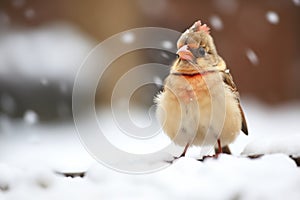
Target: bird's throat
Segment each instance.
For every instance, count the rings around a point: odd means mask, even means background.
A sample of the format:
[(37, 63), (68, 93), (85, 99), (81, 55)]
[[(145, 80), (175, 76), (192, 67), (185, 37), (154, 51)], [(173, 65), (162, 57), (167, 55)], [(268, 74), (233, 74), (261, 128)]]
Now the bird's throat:
[(193, 77), (196, 76), (202, 76), (216, 72), (215, 70), (201, 70), (201, 67), (195, 66), (189, 62), (184, 60), (179, 59), (179, 60), (176, 61), (172, 67), (170, 74), (172, 75), (179, 76)]

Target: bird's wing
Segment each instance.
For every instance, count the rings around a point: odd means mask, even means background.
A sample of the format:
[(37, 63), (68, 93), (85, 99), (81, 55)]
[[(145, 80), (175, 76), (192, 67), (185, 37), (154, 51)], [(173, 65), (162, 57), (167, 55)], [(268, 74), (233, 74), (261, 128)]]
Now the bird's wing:
[(228, 86), (235, 95), (237, 99), (239, 108), (241, 113), (242, 121), (242, 126), (241, 130), (247, 135), (248, 135), (248, 131), (247, 124), (245, 117), (245, 115), (242, 108), (240, 104), (240, 96), (239, 94), (236, 86), (231, 75), (227, 69), (227, 71), (225, 70), (223, 74), (223, 79), (224, 83)]

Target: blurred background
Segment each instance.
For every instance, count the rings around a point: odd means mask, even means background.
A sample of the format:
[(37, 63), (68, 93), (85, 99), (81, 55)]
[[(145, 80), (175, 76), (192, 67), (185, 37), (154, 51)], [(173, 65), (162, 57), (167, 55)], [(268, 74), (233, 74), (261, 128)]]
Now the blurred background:
[[(31, 121), (38, 117), (40, 121), (72, 120), (71, 107), (72, 87), (76, 73), (84, 59), (96, 45), (114, 34), (133, 28), (150, 26), (168, 28), (182, 32), (196, 20), (200, 19), (212, 27), (212, 33), (220, 55), (225, 59), (239, 89), (243, 99), (254, 98), (271, 106), (278, 105), (288, 102), (300, 101), (300, 25), (300, 13), (299, 0), (269, 0), (263, 1), (229, 0), (225, 1), (221, 0), (204, 1), (192, 0), (181, 1), (177, 0), (125, 0), (121, 1), (113, 0), (89, 0), (85, 1), (75, 0), (57, 0), (49, 1), (27, 0), (1, 0), (0, 5), (0, 109), (1, 115), (17, 118), (28, 117)], [(113, 86), (120, 76), (136, 65), (149, 62), (157, 62), (170, 65), (176, 56), (171, 54), (163, 54), (156, 50), (146, 50), (142, 52), (134, 52), (122, 57), (114, 62), (99, 83), (99, 91), (97, 97), (98, 104), (105, 104), (109, 102)], [(160, 88), (148, 86), (137, 93), (137, 103), (151, 105), (153, 97)], [(159, 78), (163, 79), (167, 74), (161, 74)]]

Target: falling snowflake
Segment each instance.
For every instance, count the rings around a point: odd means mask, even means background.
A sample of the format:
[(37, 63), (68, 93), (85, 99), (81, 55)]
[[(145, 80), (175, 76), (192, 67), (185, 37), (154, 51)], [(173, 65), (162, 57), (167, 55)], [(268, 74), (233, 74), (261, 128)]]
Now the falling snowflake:
[(169, 59), (170, 58), (168, 54), (164, 52), (162, 52), (161, 55), (163, 58)]
[(48, 79), (44, 78), (43, 78), (40, 80), (41, 84), (45, 86), (49, 84), (49, 83)]
[(272, 24), (278, 24), (279, 22), (279, 17), (277, 13), (273, 11), (268, 11), (266, 14), (267, 21), (271, 23)]
[(24, 15), (27, 19), (33, 19), (35, 16), (36, 15), (35, 10), (31, 9), (33, 8), (29, 8), (25, 10)]
[(246, 52), (247, 57), (252, 64), (254, 65), (258, 65), (259, 61), (257, 56), (255, 52), (251, 49), (247, 49)]
[(157, 76), (156, 75), (153, 79), (153, 80), (156, 85), (156, 86), (160, 88), (163, 84), (163, 82), (161, 78)]
[(23, 118), (26, 123), (31, 125), (36, 123), (38, 122), (38, 118), (39, 118), (37, 114), (37, 113), (32, 110), (27, 110), (24, 114), (24, 118)]
[(296, 6), (300, 6), (300, 0), (293, 0), (293, 2)]
[(170, 41), (166, 40), (162, 42), (162, 46), (166, 49), (170, 49), (173, 48), (173, 43)]
[(216, 15), (212, 15), (214, 16), (211, 16), (209, 20), (210, 20), (210, 23), (212, 27), (216, 30), (222, 30), (223, 28), (223, 23), (220, 17)]
[(133, 42), (134, 40), (135, 39), (133, 34), (129, 32), (126, 33), (121, 36), (121, 39), (123, 42), (128, 44)]

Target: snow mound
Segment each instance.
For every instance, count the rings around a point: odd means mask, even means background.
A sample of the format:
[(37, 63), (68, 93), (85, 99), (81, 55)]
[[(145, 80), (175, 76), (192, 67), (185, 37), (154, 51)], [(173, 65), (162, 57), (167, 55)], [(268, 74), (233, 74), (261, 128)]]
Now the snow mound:
[(300, 156), (300, 135), (298, 134), (292, 134), (287, 136), (273, 135), (272, 137), (268, 137), (258, 138), (254, 140), (247, 145), (246, 146), (242, 154), (247, 155), (253, 155), (268, 154), (279, 153), (283, 153), (287, 155), (296, 156), (296, 157)]
[(293, 200), (300, 199), (300, 191), (297, 189), (300, 183), (300, 172), (293, 161), (287, 156), (282, 154), (270, 155), (254, 160), (226, 155), (222, 155), (217, 159), (208, 159), (204, 162), (200, 162), (192, 158), (181, 158), (169, 167), (156, 173), (139, 175), (122, 174), (106, 168), (99, 164), (93, 164), (83, 178), (70, 178), (55, 174), (51, 168), (42, 168), (34, 166), (25, 169), (21, 168), (15, 169), (0, 164), (0, 184), (1, 188), (6, 184), (8, 189), (4, 191), (0, 192), (0, 197), (5, 197), (8, 199), (32, 199), (30, 200), (43, 199), (47, 200), (54, 199), (87, 199), (91, 200), (102, 199), (198, 199), (241, 199), (245, 200), (258, 199), (267, 199), (278, 200), (287, 198)]

